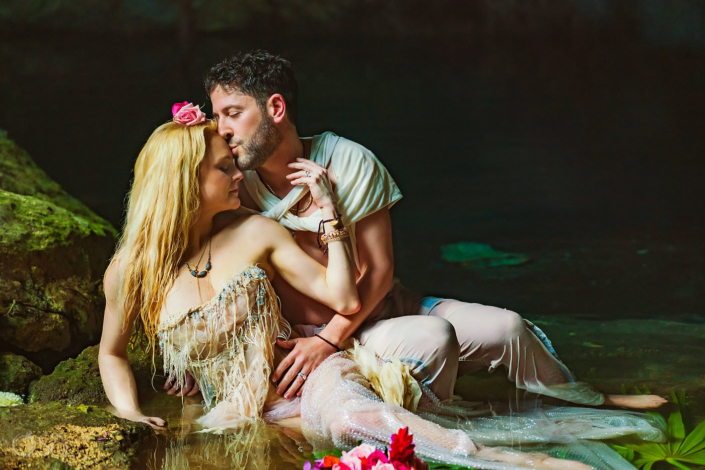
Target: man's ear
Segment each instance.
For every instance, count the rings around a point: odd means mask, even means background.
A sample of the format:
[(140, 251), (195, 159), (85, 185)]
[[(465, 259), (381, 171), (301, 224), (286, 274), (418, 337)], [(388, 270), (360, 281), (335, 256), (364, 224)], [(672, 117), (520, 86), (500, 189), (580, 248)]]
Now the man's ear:
[(281, 94), (275, 94), (269, 97), (267, 104), (267, 110), (270, 117), (274, 123), (280, 124), (286, 117), (286, 104), (284, 99)]

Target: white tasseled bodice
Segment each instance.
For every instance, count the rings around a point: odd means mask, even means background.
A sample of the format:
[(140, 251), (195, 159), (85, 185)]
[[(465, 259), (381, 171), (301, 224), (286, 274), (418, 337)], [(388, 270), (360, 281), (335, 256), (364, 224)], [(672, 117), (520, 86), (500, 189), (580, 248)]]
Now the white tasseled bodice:
[(273, 358), (273, 348), (277, 337), (287, 338), (290, 331), (288, 323), (282, 318), (277, 297), (264, 270), (251, 264), (232, 277), (221, 292), (200, 306), (165, 316), (161, 319), (158, 334), (159, 345), (163, 355), (165, 374), (175, 377), (180, 384), (184, 384), (186, 371), (190, 372), (198, 382), (207, 407), (211, 407), (214, 402), (228, 401), (230, 411), (237, 409), (241, 419), (254, 419), (260, 417), (266, 396)]

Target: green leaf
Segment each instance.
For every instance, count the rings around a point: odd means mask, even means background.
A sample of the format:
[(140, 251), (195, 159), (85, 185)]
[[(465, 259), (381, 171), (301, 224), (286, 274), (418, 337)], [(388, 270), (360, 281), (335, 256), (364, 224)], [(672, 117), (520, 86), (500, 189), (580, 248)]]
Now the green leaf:
[(683, 422), (680, 405), (674, 392), (672, 391), (672, 398), (675, 406), (668, 419), (668, 424), (667, 429), (669, 440), (669, 444), (671, 455), (676, 455), (681, 444), (685, 437), (685, 428)]
[(679, 450), (679, 455), (685, 455), (700, 451), (705, 449), (705, 421), (703, 421), (685, 438)]
[(324, 457), (329, 455), (337, 457), (341, 457), (342, 455), (342, 450), (338, 449), (331, 449), (329, 450), (325, 450), (321, 451), (313, 452), (313, 456), (316, 460), (321, 459), (325, 458)]
[(651, 470), (653, 464), (657, 462), (658, 461), (648, 461), (645, 466), (644, 464), (643, 470)]
[(676, 457), (680, 460), (701, 465), (705, 465), (705, 450), (687, 455), (683, 456)]
[(630, 447), (628, 447), (617, 445), (610, 445), (610, 447), (618, 453), (622, 457), (631, 463), (633, 461), (635, 456), (634, 449)]
[(466, 467), (450, 464), (446, 464), (427, 462), (427, 463), (429, 470), (473, 470), (473, 469)]
[(680, 463), (674, 459), (670, 458), (665, 460), (672, 465), (677, 467), (683, 470), (691, 470), (690, 468)]

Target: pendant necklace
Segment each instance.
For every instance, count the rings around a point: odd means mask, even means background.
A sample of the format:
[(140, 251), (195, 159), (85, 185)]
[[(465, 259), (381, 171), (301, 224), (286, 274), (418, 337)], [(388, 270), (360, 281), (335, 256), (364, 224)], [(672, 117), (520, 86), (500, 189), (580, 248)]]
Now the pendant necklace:
[(205, 248), (194, 268), (192, 270), (187, 260), (185, 264), (191, 275), (197, 278), (203, 278), (208, 274), (211, 269), (211, 256), (212, 234), (209, 240), (208, 249), (209, 253), (207, 258), (207, 262), (205, 266), (205, 271), (198, 271), (199, 266), (205, 252)]

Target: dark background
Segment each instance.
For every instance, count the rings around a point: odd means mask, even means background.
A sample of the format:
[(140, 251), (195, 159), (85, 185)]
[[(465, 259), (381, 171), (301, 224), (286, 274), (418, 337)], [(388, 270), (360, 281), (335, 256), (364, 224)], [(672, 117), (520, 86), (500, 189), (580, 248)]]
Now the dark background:
[[(602, 318), (643, 317), (705, 322), (704, 178), (705, 80), (705, 3), (697, 0), (611, 0), (343, 1), (105, 0), (4, 0), (0, 8), (0, 125), (62, 186), (119, 228), (135, 157), (153, 129), (170, 118), (171, 103), (183, 100), (209, 104), (200, 80), (209, 66), (238, 51), (263, 48), (289, 59), (296, 70), (300, 86), (300, 133), (307, 136), (330, 129), (373, 150), (394, 176), (405, 197), (392, 211), (397, 275), (412, 289), (511, 308), (525, 314), (580, 314)], [(489, 243), (498, 250), (528, 254), (532, 261), (521, 266), (469, 269), (441, 261), (440, 245), (463, 241)]]

